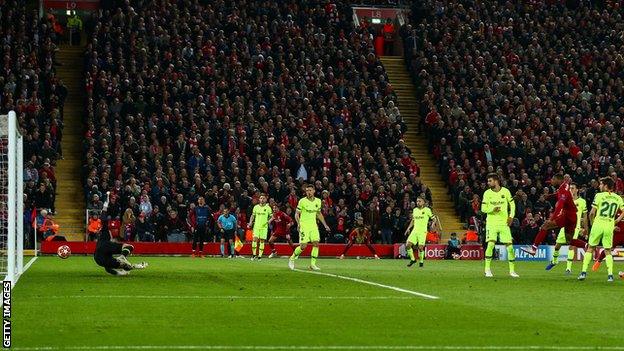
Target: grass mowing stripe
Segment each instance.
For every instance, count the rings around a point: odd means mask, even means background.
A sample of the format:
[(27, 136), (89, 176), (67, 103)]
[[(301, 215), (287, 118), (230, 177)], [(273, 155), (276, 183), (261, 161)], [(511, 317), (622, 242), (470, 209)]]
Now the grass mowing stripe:
[(422, 293), (393, 286), (378, 283), (356, 278), (323, 272), (294, 269), (295, 271), (300, 272), (321, 275), (332, 277), (340, 279), (347, 280), (370, 285), (384, 288), (417, 296), (429, 299), (439, 299), (439, 297)]
[[(274, 299), (278, 300), (283, 299), (301, 299), (301, 296), (261, 296), (223, 295), (216, 296), (194, 295), (70, 295), (66, 296), (46, 296), (46, 298), (57, 299), (73, 299), (77, 298), (96, 299), (265, 299), (269, 300)], [(407, 300), (413, 298), (402, 296), (312, 296), (305, 298), (312, 299), (335, 300), (392, 300), (396, 299), (401, 300)], [(39, 299), (39, 296), (33, 296), (31, 297)]]
[(534, 345), (526, 346), (434, 346), (413, 345), (397, 346), (381, 345), (377, 346), (369, 345), (337, 345), (315, 346), (288, 345), (278, 346), (246, 345), (152, 345), (137, 346), (121, 345), (119, 346), (78, 346), (56, 347), (40, 346), (42, 347), (17, 347), (12, 349), (17, 350), (27, 351), (66, 350), (152, 350), (156, 349), (173, 350), (624, 350), (624, 346), (538, 346)]

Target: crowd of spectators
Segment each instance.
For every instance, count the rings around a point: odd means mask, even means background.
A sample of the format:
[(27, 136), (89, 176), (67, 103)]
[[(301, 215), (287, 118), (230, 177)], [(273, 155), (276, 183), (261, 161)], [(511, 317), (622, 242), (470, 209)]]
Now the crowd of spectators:
[(622, 157), (624, 153), (624, 22), (617, 2), (508, 1), (490, 2), (425, 0), (414, 6), (412, 23), (400, 29), (405, 45), (407, 63), (417, 85), (422, 121), (421, 129), (429, 134), (430, 150), (439, 162), (440, 173), (447, 182), (458, 211), (465, 221), (477, 214), (481, 195), (486, 188), (486, 173), (496, 172), (504, 178), (504, 184), (515, 195), (518, 216), (514, 226), (521, 242), (530, 240), (552, 206), (547, 196), (553, 190), (548, 186), (552, 175), (559, 172), (567, 173), (582, 188), (581, 193), (590, 204), (598, 189), (596, 178), (609, 175), (616, 181), (618, 194), (624, 190)]
[(324, 240), (332, 240), (334, 234), (347, 234), (356, 215), (363, 217), (377, 241), (381, 239), (382, 214), (388, 210), (397, 220), (385, 219), (383, 226), (402, 226), (384, 241), (403, 241), (402, 232), (417, 196), (423, 194), (431, 200), (431, 193), (419, 180), (419, 169), (401, 138), (406, 129), (384, 69), (375, 54), (371, 34), (352, 25), (351, 10), (342, 2), (318, 1), (216, 1), (207, 3), (188, 0), (174, 1), (136, 1), (101, 13), (87, 42), (85, 87), (88, 95), (84, 175), (88, 208), (98, 211), (107, 199), (112, 202), (105, 212), (113, 219), (122, 217), (130, 231), (140, 215), (159, 229), (172, 215), (185, 220), (190, 206), (202, 195), (214, 213), (227, 206), (235, 212), (243, 228), (260, 193), (265, 193), (291, 216), (307, 182), (313, 184), (324, 204), (323, 211), (333, 231)]
[(28, 11), (24, 1), (16, 0), (2, 0), (0, 6), (0, 114), (5, 114), (12, 110), (16, 112), (20, 129), (24, 139), (24, 175), (25, 207), (29, 212), (32, 207), (49, 209), (54, 212), (56, 180), (54, 168), (56, 161), (63, 154), (60, 147), (63, 125), (63, 105), (67, 95), (67, 90), (56, 74), (55, 54), (58, 49), (60, 37), (56, 30), (58, 26), (54, 15), (50, 13), (40, 19), (36, 10)]

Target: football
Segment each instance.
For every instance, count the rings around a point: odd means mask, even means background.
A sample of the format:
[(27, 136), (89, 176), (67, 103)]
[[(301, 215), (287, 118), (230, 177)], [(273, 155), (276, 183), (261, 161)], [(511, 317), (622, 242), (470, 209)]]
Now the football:
[(66, 259), (71, 255), (71, 251), (69, 246), (65, 245), (61, 245), (57, 250), (57, 253), (58, 257), (62, 259)]

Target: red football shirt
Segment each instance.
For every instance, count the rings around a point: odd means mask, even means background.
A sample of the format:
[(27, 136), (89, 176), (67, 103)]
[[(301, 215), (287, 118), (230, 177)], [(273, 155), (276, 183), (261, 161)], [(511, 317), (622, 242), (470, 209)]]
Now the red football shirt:
[(282, 211), (278, 211), (273, 214), (272, 220), (273, 226), (273, 231), (275, 235), (282, 236), (288, 234), (288, 227), (292, 222), (292, 218)]
[(570, 191), (570, 187), (569, 182), (564, 181), (558, 189), (556, 194), (557, 200), (553, 214), (553, 217), (558, 217), (563, 213), (567, 216), (573, 217), (572, 215), (576, 216), (577, 209), (576, 208), (573, 197)]

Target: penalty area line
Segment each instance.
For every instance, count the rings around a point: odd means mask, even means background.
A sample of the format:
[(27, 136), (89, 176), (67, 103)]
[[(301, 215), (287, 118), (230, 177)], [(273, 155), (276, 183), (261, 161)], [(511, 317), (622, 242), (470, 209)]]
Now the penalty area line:
[(439, 297), (418, 292), (393, 286), (383, 284), (356, 278), (334, 274), (316, 271), (298, 269), (294, 269), (294, 271), (312, 274), (327, 276), (340, 279), (351, 281), (374, 286), (383, 288), (412, 295), (417, 296), (428, 299), (440, 299)]
[(316, 346), (288, 345), (279, 346), (247, 345), (146, 345), (142, 346), (122, 345), (117, 346), (67, 346), (63, 347), (53, 346), (27, 347), (15, 347), (14, 350), (30, 351), (77, 350), (624, 350), (624, 346), (538, 346), (534, 345), (526, 346), (448, 346), (438, 345), (434, 346), (412, 345), (397, 346), (385, 345), (374, 346), (372, 345), (338, 345)]

